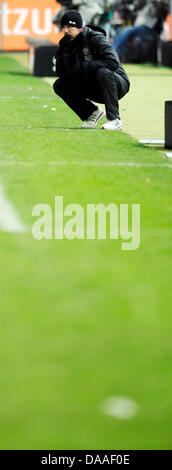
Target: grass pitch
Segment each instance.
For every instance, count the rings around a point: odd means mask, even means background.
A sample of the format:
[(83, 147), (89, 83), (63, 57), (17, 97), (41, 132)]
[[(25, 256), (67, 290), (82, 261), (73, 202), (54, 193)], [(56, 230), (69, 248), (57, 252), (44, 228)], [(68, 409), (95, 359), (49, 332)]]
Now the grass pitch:
[[(0, 60), (1, 73), (0, 142), (0, 179), (8, 199), (12, 202), (28, 229), (26, 234), (18, 235), (0, 232), (1, 271), (0, 276), (1, 336), (1, 427), (0, 446), (4, 449), (171, 449), (172, 372), (171, 367), (171, 251), (172, 247), (171, 228), (171, 188), (172, 166), (163, 156), (162, 151), (142, 146), (128, 134), (105, 132), (98, 129), (89, 131), (80, 129), (80, 120), (53, 93), (49, 85), (40, 79), (27, 75), (26, 70), (9, 56), (1, 55)], [(89, 203), (141, 204), (141, 246), (137, 251), (121, 252), (119, 240), (72, 240), (53, 240), (35, 241), (32, 236), (32, 207), (38, 203), (47, 203), (53, 208), (55, 195), (63, 195), (65, 205), (71, 202), (81, 204), (84, 208)], [(138, 404), (138, 413), (130, 419), (121, 419), (102, 414), (102, 403), (111, 396), (128, 397)], [(137, 94), (133, 99), (133, 106), (138, 107)], [(143, 72), (143, 88), (145, 68), (139, 67), (137, 71)], [(131, 111), (126, 108), (125, 122)], [(155, 131), (159, 116), (153, 122)], [(161, 69), (162, 75), (167, 73), (166, 69)], [(111, 166), (113, 162), (123, 166)]]

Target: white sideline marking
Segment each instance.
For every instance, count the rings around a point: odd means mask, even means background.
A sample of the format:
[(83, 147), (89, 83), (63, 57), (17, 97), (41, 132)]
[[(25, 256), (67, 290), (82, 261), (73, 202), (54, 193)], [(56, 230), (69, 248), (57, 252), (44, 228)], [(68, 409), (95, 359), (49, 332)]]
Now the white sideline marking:
[(110, 416), (123, 420), (131, 419), (132, 418), (137, 415), (139, 407), (136, 402), (127, 397), (117, 396), (115, 397), (110, 397), (104, 401), (101, 408), (103, 413)]
[(172, 159), (172, 152), (168, 152), (164, 153), (164, 155), (168, 158)]
[[(25, 94), (27, 95), (21, 95), (21, 93), (19, 97), (22, 98), (35, 99), (39, 99), (39, 96), (33, 96), (32, 94), (32, 96)], [(3, 100), (8, 99), (15, 99), (17, 98), (13, 95), (9, 96), (5, 95), (1, 96), (3, 95), (0, 95), (0, 99), (5, 99)]]
[(164, 139), (139, 139), (139, 143), (147, 144), (151, 144), (156, 145), (160, 144), (164, 145), (165, 141)]
[(52, 77), (43, 77), (43, 81), (47, 82), (48, 84), (52, 85), (53, 83), (57, 78), (56, 76)]
[(22, 233), (26, 232), (26, 228), (24, 224), (22, 223), (17, 214), (11, 203), (6, 199), (3, 189), (2, 185), (0, 183), (0, 230), (7, 232), (14, 233)]
[(68, 166), (72, 165), (80, 166), (97, 167), (101, 166), (106, 167), (128, 167), (141, 168), (145, 167), (146, 168), (171, 168), (172, 170), (172, 164), (168, 164), (164, 163), (161, 164), (147, 163), (123, 162), (90, 162), (82, 161), (84, 162), (70, 161), (71, 162), (63, 161), (49, 161), (51, 162), (43, 161), (26, 162), (22, 161), (5, 161), (0, 160), (0, 166), (4, 165), (8, 166), (9, 165), (16, 165), (31, 166), (38, 165), (42, 164), (50, 166)]

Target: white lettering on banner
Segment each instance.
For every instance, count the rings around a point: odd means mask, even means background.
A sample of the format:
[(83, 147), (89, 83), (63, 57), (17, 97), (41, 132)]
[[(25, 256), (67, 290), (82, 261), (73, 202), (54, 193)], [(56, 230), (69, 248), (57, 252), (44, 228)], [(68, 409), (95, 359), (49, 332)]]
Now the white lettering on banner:
[(24, 36), (29, 34), (29, 30), (27, 29), (22, 29), (26, 20), (29, 11), (28, 8), (17, 8), (13, 10), (13, 13), (19, 15), (19, 16), (14, 27), (13, 32), (14, 35), (24, 35)]
[(52, 10), (49, 8), (45, 8), (44, 13), (44, 29), (40, 29), (39, 25), (37, 24), (39, 23), (38, 18), (40, 16), (40, 12), (38, 8), (34, 8), (32, 11), (32, 31), (38, 35), (45, 35), (50, 34), (52, 29), (52, 25), (51, 20), (53, 15), (52, 14)]
[[(12, 35), (19, 36), (26, 36), (33, 32), (39, 36), (52, 34), (51, 33), (54, 27), (52, 24), (52, 18), (54, 14), (54, 10), (50, 8), (45, 8), (44, 11), (42, 29), (40, 23), (40, 16), (41, 12), (40, 12), (39, 8), (35, 8), (31, 9), (27, 8), (18, 8), (10, 9), (7, 2), (2, 5), (2, 12), (0, 9), (0, 13), (2, 16), (2, 31), (4, 35), (8, 36)], [(14, 24), (13, 29), (9, 29), (9, 15), (18, 15)], [(25, 23), (29, 18), (30, 29), (25, 29)], [(57, 11), (55, 8), (55, 12)]]
[(1, 11), (2, 17), (2, 33), (5, 35), (11, 35), (11, 32), (8, 27), (8, 18), (9, 14), (13, 11), (12, 10), (8, 8), (8, 4), (4, 3), (2, 6), (2, 13)]

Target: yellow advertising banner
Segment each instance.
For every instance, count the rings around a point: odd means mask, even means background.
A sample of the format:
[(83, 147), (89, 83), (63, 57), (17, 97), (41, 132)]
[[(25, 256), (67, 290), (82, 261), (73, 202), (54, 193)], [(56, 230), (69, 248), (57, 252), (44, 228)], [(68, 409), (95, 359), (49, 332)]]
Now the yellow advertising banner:
[(56, 0), (10, 0), (0, 0), (0, 23), (1, 27), (0, 42), (1, 40), (0, 48), (1, 50), (10, 51), (18, 50), (23, 51), (28, 49), (28, 45), (26, 42), (26, 37), (46, 38), (55, 43), (57, 43), (57, 35), (58, 31), (56, 26), (52, 24), (52, 19), (53, 17), (60, 7), (60, 4), (56, 2)]

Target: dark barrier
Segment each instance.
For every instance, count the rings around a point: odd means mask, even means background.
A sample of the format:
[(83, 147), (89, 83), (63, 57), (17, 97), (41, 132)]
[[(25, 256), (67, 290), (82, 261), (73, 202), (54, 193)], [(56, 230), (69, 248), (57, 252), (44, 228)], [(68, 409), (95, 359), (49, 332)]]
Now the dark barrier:
[(161, 61), (162, 65), (172, 67), (172, 41), (166, 41), (168, 42), (163, 42), (161, 46)]
[(172, 101), (166, 101), (165, 104), (165, 148), (170, 149), (172, 149)]
[(31, 47), (30, 50), (29, 57), (30, 67), (30, 71), (33, 75), (40, 76), (56, 76), (56, 73), (53, 66), (52, 59), (55, 54), (57, 50), (58, 46), (54, 45), (56, 46), (49, 46)]

